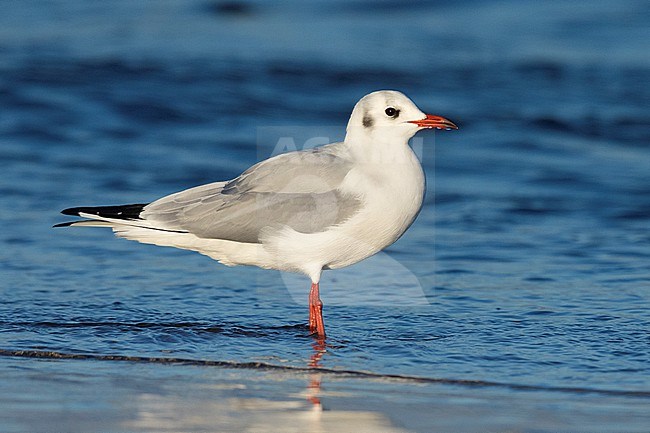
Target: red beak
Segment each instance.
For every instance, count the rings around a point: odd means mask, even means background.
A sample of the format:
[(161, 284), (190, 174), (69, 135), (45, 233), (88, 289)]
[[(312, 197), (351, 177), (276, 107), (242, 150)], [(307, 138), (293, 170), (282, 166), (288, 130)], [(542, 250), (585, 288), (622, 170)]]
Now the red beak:
[(434, 115), (427, 114), (425, 118), (420, 120), (409, 121), (407, 122), (415, 124), (421, 128), (432, 128), (449, 130), (454, 129), (458, 129), (458, 126), (449, 120), (443, 117)]

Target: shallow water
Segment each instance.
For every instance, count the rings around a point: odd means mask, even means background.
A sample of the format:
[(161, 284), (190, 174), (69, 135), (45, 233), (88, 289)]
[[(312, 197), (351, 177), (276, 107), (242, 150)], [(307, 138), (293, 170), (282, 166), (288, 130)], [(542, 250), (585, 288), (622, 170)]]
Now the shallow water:
[[(648, 344), (650, 283), (650, 66), (647, 55), (649, 8), (645, 2), (460, 2), (444, 6), (435, 2), (297, 2), (224, 4), (198, 1), (144, 3), (112, 1), (97, 4), (71, 0), (49, 5), (22, 2), (0, 18), (0, 219), (4, 228), (0, 235), (0, 347), (6, 356), (17, 352), (175, 358), (301, 368), (315, 364), (328, 369), (448, 381), (452, 383), (402, 383), (393, 390), (385, 379), (324, 377), (344, 389), (356, 406), (335, 392), (322, 394), (323, 407), (372, 411), (409, 430), (479, 430), (484, 425), (517, 431), (554, 431), (592, 419), (590, 431), (643, 431), (650, 388)], [(249, 268), (226, 268), (198, 254), (116, 240), (108, 230), (51, 229), (51, 225), (65, 220), (57, 211), (69, 206), (146, 202), (187, 187), (231, 177), (282, 148), (305, 147), (342, 138), (351, 107), (364, 93), (381, 88), (402, 89), (425, 111), (447, 116), (462, 127), (458, 132), (422, 132), (412, 141), (427, 173), (427, 198), (420, 216), (405, 236), (383, 253), (345, 270), (326, 272), (322, 285), (328, 340), (324, 349), (306, 335), (308, 278)], [(151, 425), (127, 424), (146, 412), (163, 420), (163, 409), (128, 413), (112, 403), (136, 392), (119, 384), (143, 376), (141, 391), (157, 408), (196, 402), (182, 391), (182, 383), (222, 383), (230, 373), (206, 366), (174, 366), (100, 359), (46, 361), (4, 357), (2, 371), (12, 376), (3, 395), (19, 395), (6, 426), (19, 431), (29, 421), (37, 394), (22, 389), (45, 374), (57, 386), (48, 399), (63, 399), (68, 380), (101, 386), (97, 413), (111, 413), (107, 429), (153, 430)], [(238, 384), (250, 387), (254, 381), (305, 382), (306, 371), (238, 370)], [(445, 419), (406, 409), (414, 398), (449, 415)], [(499, 404), (492, 424), (484, 417), (492, 398), (517, 405)], [(390, 390), (391, 405), (368, 396)], [(281, 385), (268, 401), (283, 400)], [(254, 427), (221, 424), (222, 430)], [(69, 397), (75, 413), (86, 413)], [(81, 423), (69, 429), (82, 431), (89, 425)], [(466, 380), (490, 386), (470, 387)], [(209, 404), (197, 412), (212, 413)]]

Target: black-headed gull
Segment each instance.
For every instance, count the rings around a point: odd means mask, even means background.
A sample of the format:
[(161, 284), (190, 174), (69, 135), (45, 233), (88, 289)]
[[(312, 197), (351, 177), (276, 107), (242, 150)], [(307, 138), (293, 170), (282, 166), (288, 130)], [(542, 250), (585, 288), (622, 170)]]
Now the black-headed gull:
[(355, 105), (348, 124), (344, 141), (306, 150), (280, 154), (256, 164), (234, 179), (198, 186), (159, 199), (147, 204), (71, 208), (63, 210), (62, 214), (79, 216), (87, 219), (54, 226), (94, 226), (109, 227), (120, 237), (145, 243), (197, 251), (229, 266), (242, 265), (302, 273), (311, 278), (309, 326), (312, 333), (325, 338), (319, 282), (323, 270), (341, 268), (361, 261), (395, 242), (413, 222), (421, 208), (425, 189), (425, 178), (419, 161), (407, 142), (419, 130), (427, 128), (457, 129), (456, 125), (443, 117), (425, 114), (405, 95), (396, 91), (378, 91), (366, 95)]

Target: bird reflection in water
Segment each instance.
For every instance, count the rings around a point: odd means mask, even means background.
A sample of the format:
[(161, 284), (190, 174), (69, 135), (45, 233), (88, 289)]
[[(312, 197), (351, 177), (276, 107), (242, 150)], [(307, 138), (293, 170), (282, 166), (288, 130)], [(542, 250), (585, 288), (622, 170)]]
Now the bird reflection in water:
[(322, 367), (320, 363), (327, 350), (327, 346), (324, 337), (316, 336), (312, 345), (313, 352), (307, 365), (315, 370), (310, 375), (310, 382), (307, 388), (307, 400), (312, 403), (314, 410), (323, 411), (320, 397), (322, 373), (318, 372), (318, 369)]

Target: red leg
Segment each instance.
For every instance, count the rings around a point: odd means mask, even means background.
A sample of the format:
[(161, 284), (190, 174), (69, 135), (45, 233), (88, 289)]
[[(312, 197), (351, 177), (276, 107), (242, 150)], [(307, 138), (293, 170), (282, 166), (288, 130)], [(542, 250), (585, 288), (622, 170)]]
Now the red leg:
[(322, 311), (323, 305), (319, 293), (319, 283), (312, 283), (309, 298), (309, 321), (310, 331), (312, 334), (316, 334), (320, 337), (325, 337), (324, 322), (323, 323)]

